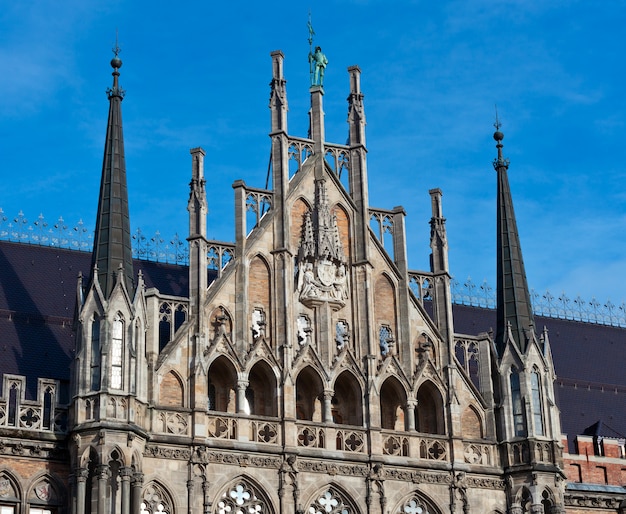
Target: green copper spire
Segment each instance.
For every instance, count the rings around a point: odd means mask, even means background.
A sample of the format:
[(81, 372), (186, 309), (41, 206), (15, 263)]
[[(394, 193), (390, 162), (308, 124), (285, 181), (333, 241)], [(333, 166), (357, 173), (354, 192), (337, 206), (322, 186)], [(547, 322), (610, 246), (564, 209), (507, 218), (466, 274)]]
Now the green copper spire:
[(498, 154), (493, 164), (498, 176), (497, 197), (497, 313), (496, 347), (501, 356), (509, 338), (509, 329), (514, 342), (523, 354), (534, 329), (532, 310), (519, 237), (507, 173), (509, 165), (509, 160), (504, 158), (502, 152), (504, 135), (500, 130), (501, 126), (496, 116), (496, 131), (493, 136), (497, 143)]
[(134, 294), (134, 281), (126, 174), (122, 122), (121, 103), (125, 93), (118, 83), (122, 62), (119, 57), (120, 49), (117, 42), (113, 50), (114, 56), (110, 63), (113, 68), (113, 86), (106, 91), (110, 101), (97, 215), (92, 262), (92, 268), (97, 266), (97, 276), (103, 293), (108, 300), (115, 285), (119, 269), (123, 267), (123, 273), (120, 274), (130, 295)]

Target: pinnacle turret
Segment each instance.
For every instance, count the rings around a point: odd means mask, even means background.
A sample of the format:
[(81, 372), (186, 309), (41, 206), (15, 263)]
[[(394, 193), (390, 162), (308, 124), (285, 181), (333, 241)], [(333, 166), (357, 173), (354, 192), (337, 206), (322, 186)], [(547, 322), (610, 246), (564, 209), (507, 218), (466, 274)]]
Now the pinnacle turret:
[(510, 337), (522, 353), (526, 351), (527, 344), (534, 330), (534, 326), (532, 310), (512, 199), (507, 172), (509, 165), (509, 160), (504, 158), (502, 153), (504, 134), (500, 131), (501, 125), (496, 115), (494, 138), (498, 152), (493, 164), (498, 176), (497, 197), (497, 316), (496, 346), (501, 355)]
[(128, 200), (122, 123), (121, 104), (125, 93), (119, 84), (119, 70), (123, 64), (119, 57), (120, 49), (116, 42), (114, 49), (114, 56), (111, 61), (113, 80), (112, 87), (106, 90), (109, 101), (109, 110), (96, 224), (92, 262), (92, 270), (97, 267), (98, 273), (92, 275), (92, 280), (97, 278), (105, 298), (109, 297), (117, 281), (118, 267), (124, 271), (119, 275), (130, 295), (134, 293), (134, 284)]

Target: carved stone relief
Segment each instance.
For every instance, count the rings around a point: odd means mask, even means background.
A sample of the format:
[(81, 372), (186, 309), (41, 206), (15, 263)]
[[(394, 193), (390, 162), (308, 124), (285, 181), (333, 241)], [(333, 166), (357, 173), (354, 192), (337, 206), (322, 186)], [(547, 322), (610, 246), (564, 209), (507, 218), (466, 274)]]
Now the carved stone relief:
[(336, 214), (331, 212), (328, 202), (324, 180), (317, 180), (316, 185), (316, 202), (313, 210), (305, 214), (302, 237), (297, 259), (297, 289), (300, 301), (310, 307), (321, 302), (329, 302), (335, 310), (344, 306), (349, 294), (347, 262), (339, 235)]

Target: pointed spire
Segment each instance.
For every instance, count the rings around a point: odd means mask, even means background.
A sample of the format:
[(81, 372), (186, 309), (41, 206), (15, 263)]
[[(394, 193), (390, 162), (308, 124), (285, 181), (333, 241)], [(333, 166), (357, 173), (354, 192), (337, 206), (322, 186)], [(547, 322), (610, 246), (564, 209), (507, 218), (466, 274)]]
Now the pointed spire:
[(494, 138), (498, 152), (493, 164), (498, 176), (497, 197), (497, 313), (496, 347), (501, 355), (510, 337), (524, 354), (529, 339), (533, 336), (534, 326), (532, 310), (519, 237), (507, 173), (509, 165), (509, 160), (504, 158), (502, 152), (504, 135), (500, 130), (501, 126), (496, 114), (496, 118)]
[[(127, 187), (122, 123), (121, 104), (125, 92), (119, 85), (119, 70), (123, 64), (119, 57), (120, 49), (117, 42), (113, 50), (114, 56), (111, 61), (113, 80), (112, 88), (107, 89), (107, 96), (110, 101), (97, 215), (92, 264), (92, 270), (96, 267), (100, 271), (92, 276), (92, 280), (98, 280), (104, 296), (108, 299), (117, 280), (123, 280), (130, 295), (134, 293), (134, 285)], [(124, 271), (117, 278), (119, 267)]]

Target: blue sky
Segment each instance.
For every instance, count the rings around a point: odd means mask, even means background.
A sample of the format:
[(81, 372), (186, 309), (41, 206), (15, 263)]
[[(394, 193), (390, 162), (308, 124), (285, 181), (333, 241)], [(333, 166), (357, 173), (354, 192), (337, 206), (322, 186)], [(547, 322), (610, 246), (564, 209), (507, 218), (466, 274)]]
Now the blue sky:
[(497, 152), (492, 139), (495, 103), (504, 127), (504, 154), (512, 161), (509, 172), (529, 284), (536, 290), (619, 303), (625, 299), (626, 253), (626, 118), (624, 25), (626, 5), (623, 1), (442, 1), (396, 2), (372, 0), (299, 2), (205, 2), (41, 1), (7, 2), (0, 0), (0, 60), (4, 75), (0, 85), (0, 167), (4, 181), (0, 194), (0, 206), (11, 219), (21, 210), (30, 222), (42, 213), (49, 223), (61, 216), (72, 226), (82, 218), (89, 227), (94, 224), (108, 104), (104, 90), (112, 84), (110, 62), (117, 27), (123, 63), (120, 82), (127, 91), (123, 111), (132, 226), (147, 234), (186, 235), (190, 148), (201, 146), (207, 151), (206, 172), (209, 184), (209, 238), (233, 241), (233, 181), (242, 178), (249, 186), (264, 187), (269, 155), (269, 112), (270, 50), (282, 49), (285, 55), (290, 134), (306, 136), (308, 107), (307, 16), (310, 7), (316, 38), (329, 60), (325, 81), (326, 139), (345, 143), (349, 65), (360, 65), (366, 112), (371, 206), (380, 208), (405, 207), (410, 268), (428, 269), (430, 207), (428, 189), (441, 187), (449, 237), (451, 270), (457, 279), (495, 284), (495, 175), (491, 163)]

